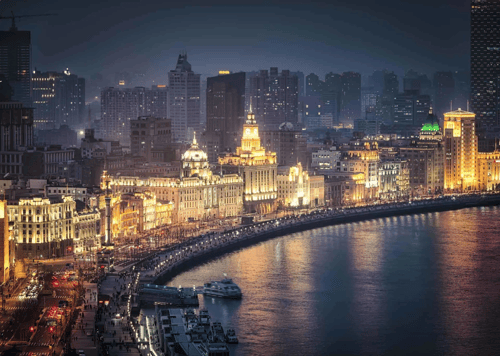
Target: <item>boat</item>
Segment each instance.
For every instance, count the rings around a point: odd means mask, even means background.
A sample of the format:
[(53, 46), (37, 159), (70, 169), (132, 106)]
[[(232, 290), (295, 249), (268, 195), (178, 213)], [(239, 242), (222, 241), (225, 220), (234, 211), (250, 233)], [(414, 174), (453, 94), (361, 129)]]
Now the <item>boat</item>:
[(205, 283), (203, 290), (204, 295), (217, 297), (238, 299), (242, 297), (242, 293), (240, 288), (229, 278), (226, 277), (220, 281), (212, 281), (209, 283)]
[(236, 337), (235, 330), (231, 328), (229, 328), (227, 329), (226, 338), (226, 342), (229, 344), (237, 344), (238, 342), (238, 338)]

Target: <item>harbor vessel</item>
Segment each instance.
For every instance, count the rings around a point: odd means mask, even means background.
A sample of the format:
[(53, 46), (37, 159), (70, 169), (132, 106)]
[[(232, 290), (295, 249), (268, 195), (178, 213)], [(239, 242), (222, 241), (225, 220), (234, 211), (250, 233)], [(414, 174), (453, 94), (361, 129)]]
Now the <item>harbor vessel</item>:
[(226, 277), (220, 281), (213, 281), (204, 284), (203, 293), (207, 296), (212, 296), (217, 297), (238, 299), (242, 297), (242, 293), (240, 288), (229, 278)]

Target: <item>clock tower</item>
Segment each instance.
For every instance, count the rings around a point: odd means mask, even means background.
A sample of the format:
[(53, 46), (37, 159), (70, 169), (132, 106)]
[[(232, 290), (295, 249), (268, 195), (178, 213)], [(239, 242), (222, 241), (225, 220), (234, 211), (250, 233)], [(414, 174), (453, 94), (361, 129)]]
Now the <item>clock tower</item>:
[(250, 111), (247, 116), (247, 120), (243, 126), (243, 133), (241, 141), (241, 146), (236, 148), (236, 153), (228, 154), (219, 158), (219, 162), (226, 173), (236, 173), (242, 175), (244, 182), (244, 194), (243, 194), (245, 210), (249, 213), (255, 212), (265, 214), (274, 211), (276, 207), (277, 189), (277, 158), (275, 152), (266, 152), (266, 148), (261, 146), (258, 127), (255, 117), (250, 106)]

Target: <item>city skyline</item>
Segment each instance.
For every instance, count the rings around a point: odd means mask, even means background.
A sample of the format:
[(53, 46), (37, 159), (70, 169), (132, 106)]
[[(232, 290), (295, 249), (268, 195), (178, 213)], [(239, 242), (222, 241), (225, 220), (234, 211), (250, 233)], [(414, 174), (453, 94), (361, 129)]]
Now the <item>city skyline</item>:
[[(33, 1), (25, 1), (21, 7), (12, 1), (2, 2), (0, 11), (5, 17), (12, 11), (17, 15), (54, 13), (58, 15), (43, 18), (17, 20), (18, 29), (32, 31), (33, 69), (61, 71), (66, 68), (86, 78), (98, 72), (111, 74), (118, 71), (145, 72), (147, 80), (154, 84), (167, 82), (168, 73), (180, 52), (187, 51), (194, 70), (204, 76), (215, 76), (218, 70), (249, 71), (275, 66), (293, 71), (314, 72), (322, 77), (329, 72), (360, 71), (364, 76), (377, 69), (388, 68), (401, 76), (405, 70), (412, 69), (429, 74), (441, 70), (462, 70), (469, 67), (470, 5), (468, 1), (455, 2), (443, 0), (438, 3), (427, 1), (401, 3), (392, 1), (382, 1), (374, 9), (366, 0), (356, 0), (347, 5), (339, 1), (327, 5), (317, 1), (306, 5), (296, 1), (284, 3), (277, 0), (264, 6), (262, 2), (243, 3), (237, 6), (229, 6), (227, 1), (219, 1), (208, 7), (197, 1), (183, 2), (182, 6), (170, 4), (166, 6), (152, 1), (142, 2), (140, 8), (132, 4), (113, 1), (99, 5), (99, 12), (94, 10), (98, 3), (87, 2), (85, 8), (56, 1), (41, 6)], [(452, 18), (460, 26), (440, 26), (447, 18)], [(11, 20), (4, 20), (2, 27), (8, 30)], [(296, 47), (304, 49), (297, 53)]]

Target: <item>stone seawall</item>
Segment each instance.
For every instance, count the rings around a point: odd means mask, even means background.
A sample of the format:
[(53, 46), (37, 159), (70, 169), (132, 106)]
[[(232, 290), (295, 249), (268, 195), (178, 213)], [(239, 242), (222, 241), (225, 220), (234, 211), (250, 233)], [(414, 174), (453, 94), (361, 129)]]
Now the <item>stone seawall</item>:
[[(166, 284), (177, 275), (199, 265), (215, 259), (223, 255), (269, 239), (290, 234), (327, 226), (361, 221), (396, 216), (454, 210), (480, 206), (487, 206), (500, 205), (500, 195), (488, 195), (477, 197), (461, 197), (455, 200), (449, 199), (422, 201), (407, 203), (374, 206), (358, 208), (345, 209), (336, 213), (328, 213), (304, 216), (293, 221), (287, 221), (279, 226), (279, 219), (249, 226), (254, 227), (266, 226), (263, 230), (246, 233), (240, 228), (231, 230), (225, 233), (230, 234), (236, 231), (242, 231), (241, 237), (235, 237), (226, 242), (187, 254), (166, 268), (154, 279), (154, 283), (160, 285)], [(196, 242), (192, 242), (189, 246), (194, 247)], [(169, 255), (168, 251), (165, 256)]]

